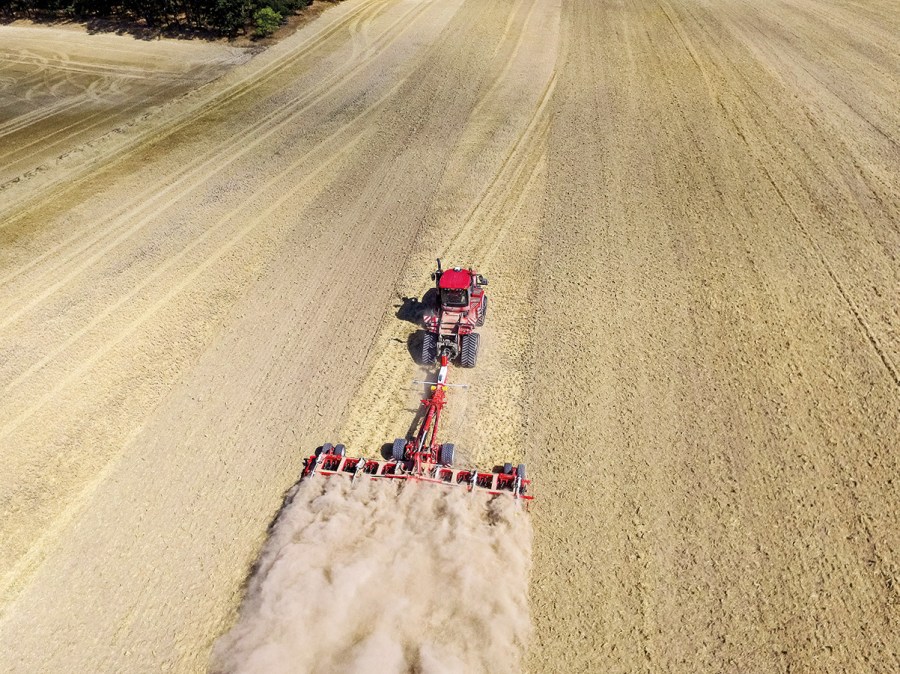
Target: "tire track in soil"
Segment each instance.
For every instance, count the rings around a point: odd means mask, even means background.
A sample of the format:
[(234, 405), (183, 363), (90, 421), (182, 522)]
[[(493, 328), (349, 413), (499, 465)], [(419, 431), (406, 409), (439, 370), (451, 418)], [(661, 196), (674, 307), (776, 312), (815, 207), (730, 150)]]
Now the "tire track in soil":
[[(0, 329), (7, 327), (36, 305), (59, 290), (102, 258), (184, 197), (233, 164), (252, 153), (273, 135), (289, 127), (330, 94), (342, 83), (359, 73), (368, 64), (364, 58), (358, 66), (324, 83), (320, 91), (315, 90), (294, 99), (265, 116), (242, 136), (224, 146), (209, 152), (197, 165), (186, 170), (173, 181), (153, 186), (133, 201), (125, 211), (111, 219), (100, 235), (83, 243), (70, 257), (62, 259), (56, 266), (45, 266), (45, 276), (57, 277), (61, 268), (69, 270), (65, 277), (49, 285), (40, 275), (20, 291), (21, 298), (12, 294), (3, 312), (6, 316), (0, 323)], [(406, 20), (408, 15), (403, 15), (385, 34), (386, 42), (376, 43), (365, 56), (374, 58), (384, 51), (413, 24), (406, 24), (397, 34), (387, 38), (388, 33)], [(83, 235), (77, 234), (35, 259), (30, 267), (55, 254), (66, 244), (82, 239)], [(118, 233), (116, 237), (102, 248), (97, 249), (97, 244), (105, 237)], [(76, 265), (76, 255), (89, 251), (90, 257)], [(18, 274), (18, 270), (4, 278), (1, 285), (5, 285)], [(421, 13), (429, 5), (421, 4), (409, 12)], [(168, 195), (171, 191), (176, 193), (159, 204), (158, 199)], [(119, 233), (116, 223), (120, 223), (124, 231)], [(263, 134), (254, 133), (261, 129), (267, 129)], [(230, 158), (222, 162), (222, 153)], [(207, 170), (212, 164), (217, 167), (211, 171)], [(14, 311), (8, 310), (14, 305), (19, 308)], [(132, 220), (143, 214), (136, 223)]]
[[(144, 323), (158, 310), (165, 305), (165, 301), (159, 301), (145, 313), (130, 320), (129, 327), (126, 332), (104, 342), (102, 348), (91, 356), (87, 361), (83, 360), (76, 370), (68, 373), (63, 380), (57, 382), (51, 391), (47, 392), (18, 418), (3, 430), (4, 435), (13, 432), (17, 426), (61, 392), (66, 385), (79, 381), (79, 375), (86, 373), (86, 368), (95, 366), (103, 362), (103, 358), (107, 354)], [(356, 125), (358, 133), (366, 133), (366, 125), (361, 125), (359, 121), (378, 111), (380, 106), (392, 96), (404, 84), (405, 79), (400, 79), (393, 83), (392, 88), (384, 94), (368, 108), (364, 110), (353, 120), (330, 136), (328, 140), (339, 139), (333, 144), (344, 149), (339, 154), (345, 154), (358, 139), (340, 139), (340, 133)], [(189, 278), (197, 278), (225, 250), (233, 246), (237, 240), (251, 231), (253, 227), (247, 227), (236, 237), (227, 242), (224, 247), (217, 250), (213, 258), (206, 257), (199, 267), (193, 268)], [(258, 224), (283, 203), (286, 197), (284, 195), (263, 211), (263, 218), (256, 218), (251, 222)], [(295, 160), (291, 168), (281, 175), (287, 175), (295, 169), (309, 162), (309, 155)], [(310, 177), (305, 177), (298, 186), (295, 181), (287, 191), (287, 195), (305, 187)], [(170, 300), (188, 287), (187, 281), (183, 281), (167, 296)], [(118, 301), (116, 305), (127, 305), (127, 296)], [(241, 207), (237, 207), (230, 212), (235, 216)], [(28, 555), (25, 563), (29, 565), (33, 556)], [(325, 161), (329, 162), (339, 155), (334, 154)], [(325, 166), (320, 164), (313, 177)], [(311, 153), (321, 148), (317, 147), (309, 152)], [(159, 270), (152, 276), (159, 276)], [(285, 189), (279, 193), (285, 195)]]
[[(214, 93), (214, 100), (203, 101), (181, 114), (182, 121), (167, 125), (162, 136), (155, 138), (159, 143), (197, 121), (193, 115), (200, 110), (200, 114), (213, 115), (231, 102), (264, 86), (287, 69), (303, 62), (304, 57), (315, 56), (316, 50), (323, 48), (333, 38), (339, 38), (341, 29), (357, 15), (369, 10), (376, 13), (379, 8), (388, 4), (391, 0), (367, 0), (336, 20), (311, 36), (306, 44), (279, 56), (260, 73), (251, 67), (244, 68), (246, 75), (223, 89)], [(124, 160), (134, 153), (145, 151), (147, 142), (160, 132), (159, 128), (151, 127), (146, 132), (138, 134), (131, 143), (120, 149), (114, 155), (108, 154), (103, 157), (103, 161)], [(41, 203), (36, 203), (31, 208), (17, 209), (15, 214), (0, 212), (0, 227), (12, 225), (35, 208), (40, 208)], [(88, 175), (70, 182), (69, 186), (62, 187), (56, 197), (62, 199), (65, 193), (74, 191), (77, 186), (92, 176)], [(23, 175), (0, 184), (0, 192), (19, 182)], [(207, 85), (183, 97), (187, 98), (200, 92), (211, 90)], [(78, 152), (77, 147), (66, 154)], [(147, 117), (149, 113), (144, 113), (143, 118)], [(117, 128), (110, 133), (118, 132)]]
[[(447, 565), (433, 563), (418, 545), (425, 543), (425, 550), (451, 549), (452, 545), (432, 546), (429, 536), (421, 536), (415, 522), (421, 522), (421, 510), (430, 508), (428, 497), (457, 499), (466, 510), (453, 518), (465, 521), (481, 517), (484, 505), (467, 494), (430, 490), (421, 495), (405, 490), (398, 501), (391, 497), (392, 516), (373, 518), (385, 524), (377, 533), (364, 526), (348, 531), (342, 522), (359, 520), (352, 513), (358, 508), (371, 509), (366, 496), (340, 482), (331, 488), (345, 489), (333, 516), (340, 522), (342, 547), (318, 545), (325, 558), (324, 583), (319, 573), (319, 562), (311, 561), (305, 547), (308, 529), (284, 522), (309, 515), (309, 501), (283, 512), (257, 566), (238, 624), (217, 645), (216, 665), (226, 671), (287, 671), (297, 662), (315, 663), (310, 671), (365, 671), (376, 660), (392, 670), (451, 671), (519, 671), (523, 644), (530, 630), (524, 605), (490, 602), (483, 619), (452, 607), (453, 619), (429, 621), (441, 628), (439, 639), (418, 620), (416, 609), (430, 606), (435, 602), (420, 592), (406, 599), (402, 587), (412, 587), (397, 576), (385, 601), (408, 610), (395, 611), (383, 605), (379, 598), (353, 588), (368, 587), (362, 574), (359, 584), (342, 581), (368, 559), (381, 578), (392, 578), (397, 569), (416, 568), (420, 575)], [(544, 113), (552, 91), (552, 76), (517, 135), (504, 143), (504, 154), (497, 163), (501, 178), (493, 174), (486, 191), (477, 196), (472, 212), (453, 228), (459, 229), (476, 217), (484, 218), (483, 232), (472, 232), (471, 239), (482, 239), (470, 252), (480, 256), (498, 248), (500, 238), (509, 234), (509, 226), (487, 235), (492, 225), (500, 225), (503, 217), (515, 219), (540, 171), (548, 121)], [(490, 596), (516, 600), (527, 583), (527, 564), (517, 563), (511, 568), (484, 559), (471, 583), (494, 580), (501, 586)], [(354, 402), (366, 397), (372, 372), (388, 361), (381, 347), (393, 318), (382, 318), (382, 328), (365, 360), (375, 360), (366, 383), (355, 393)], [(381, 415), (382, 404), (367, 412), (363, 425), (380, 428), (379, 446), (386, 428), (397, 415), (396, 405), (387, 415)], [(528, 528), (498, 540), (498, 547), (523, 555)], [(458, 575), (467, 579), (473, 568), (467, 561), (442, 584), (441, 597), (454, 596)], [(327, 643), (312, 644), (305, 637), (311, 624), (331, 626), (325, 630), (331, 637)], [(490, 118), (484, 96), (473, 108), (473, 124)], [(409, 550), (385, 568), (377, 550)], [(327, 615), (316, 616), (319, 591), (329, 598)], [(465, 164), (461, 157), (444, 171), (445, 182)], [(376, 385), (383, 393), (395, 380), (380, 373)], [(311, 526), (317, 536), (329, 525), (329, 515)], [(502, 627), (482, 643), (483, 624)], [(409, 369), (409, 357), (395, 354), (400, 373)], [(479, 534), (485, 523), (472, 522), (469, 535)], [(526, 8), (524, 25), (528, 27), (536, 3)], [(506, 625), (516, 615), (519, 627), (512, 632)], [(508, 457), (513, 448), (509, 442), (499, 453)], [(499, 70), (504, 78), (510, 71), (509, 61)], [(370, 607), (360, 615), (351, 612), (358, 606)], [(490, 96), (498, 89), (496, 81), (486, 90)], [(344, 429), (355, 426), (352, 411)], [(381, 617), (375, 622), (367, 621), (368, 612)], [(527, 518), (518, 517), (519, 527), (527, 527)], [(519, 38), (509, 60), (517, 57)], [(380, 489), (393, 489), (393, 485), (374, 485)], [(351, 446), (368, 454), (371, 448)], [(411, 263), (407, 260), (400, 269), (407, 271)], [(500, 652), (508, 655), (499, 659), (491, 655)], [(421, 233), (414, 248), (421, 249)], [(358, 539), (351, 531), (364, 531)], [(511, 500), (498, 501), (510, 507)], [(490, 135), (485, 128), (476, 133)], [(439, 642), (439, 652), (431, 652)]]
[[(109, 216), (106, 224), (112, 224), (124, 218), (132, 218), (143, 211), (154, 212), (159, 208), (151, 208), (159, 198), (167, 194), (188, 177), (205, 169), (209, 164), (221, 162), (221, 152), (232, 156), (222, 168), (242, 157), (276, 132), (297, 121), (300, 115), (322, 100), (333, 89), (328, 89), (315, 96), (316, 91), (326, 88), (321, 86), (312, 92), (306, 92), (267, 114), (245, 130), (244, 135), (224, 145), (202, 154), (198, 161), (189, 163), (177, 176), (173, 183), (170, 175), (153, 184), (131, 199), (116, 213)], [(64, 240), (57, 245), (1, 279), (0, 286), (6, 285), (19, 274), (36, 265), (65, 246), (84, 238), (84, 234), (79, 232)], [(101, 228), (101, 235), (88, 240), (77, 252), (91, 250), (108, 232), (108, 228)], [(264, 128), (282, 115), (288, 115), (287, 119), (280, 120), (276, 127), (262, 137), (256, 136), (256, 131)], [(196, 188), (207, 174), (200, 173), (202, 179), (189, 184), (179, 197)], [(72, 259), (68, 258), (59, 263), (58, 267), (70, 266)], [(163, 206), (170, 206), (176, 201), (170, 198)], [(57, 267), (47, 270), (49, 275), (56, 274)], [(234, 153), (235, 148), (245, 148), (242, 152)], [(256, 139), (248, 145), (247, 137)], [(299, 105), (305, 106), (296, 110), (292, 107)]]
[[(401, 77), (391, 83), (391, 89), (382, 95), (369, 109), (362, 111), (361, 116), (365, 118), (365, 114), (370, 114), (373, 110), (377, 111), (382, 102), (389, 99), (396, 91), (398, 87), (402, 86), (405, 80)], [(357, 132), (368, 133), (369, 124), (362, 124), (359, 122), (360, 116), (357, 116), (356, 120)], [(349, 143), (342, 141), (339, 146), (343, 145), (342, 153), (350, 149), (351, 145)], [(275, 205), (279, 207), (284, 199), (279, 199)], [(292, 191), (298, 189), (295, 183), (291, 187)], [(297, 164), (302, 163), (302, 159), (293, 163)], [(299, 189), (303, 188), (304, 184), (302, 182)], [(440, 26), (440, 19), (436, 24)], [(365, 230), (361, 230), (361, 234), (365, 233)]]
[[(566, 385), (535, 387), (530, 411), (529, 460), (546, 495), (536, 513), (532, 602), (538, 639), (529, 664), (535, 671), (709, 671), (728, 663), (736, 671), (890, 671), (896, 663), (891, 650), (895, 594), (883, 584), (896, 568), (897, 539), (883, 506), (897, 490), (879, 477), (895, 472), (896, 389), (830, 281), (816, 248), (841, 270), (840, 279), (890, 288), (885, 256), (872, 240), (890, 240), (881, 209), (896, 213), (893, 204), (861, 198), (868, 166), (850, 161), (875, 136), (838, 122), (823, 93), (808, 99), (799, 83), (760, 55), (767, 46), (786, 63), (798, 60), (790, 41), (766, 44), (771, 29), (745, 34), (734, 27), (754, 25), (755, 6), (737, 2), (665, 2), (665, 12), (639, 0), (615, 5), (569, 2), (564, 27), (570, 49), (562, 62), (549, 144), (550, 202), (543, 230), (541, 265), (548, 280), (536, 300), (547, 312), (538, 327), (535, 378)], [(777, 23), (796, 28), (796, 46), (824, 45), (837, 62), (850, 63), (855, 56), (782, 12)], [(889, 83), (883, 81), (868, 101), (885, 101)], [(857, 207), (870, 216), (869, 230), (857, 219)], [(798, 208), (806, 235), (795, 224), (791, 207)], [(561, 294), (591, 302), (553, 302)]]
[[(439, 200), (453, 203), (455, 211), (468, 208), (462, 218), (451, 211), (448, 218), (436, 216), (419, 236), (404, 264), (398, 288), (414, 289), (419, 297), (426, 287), (421, 284), (437, 255), (450, 264), (475, 264), (483, 272), (500, 280), (489, 288), (493, 309), (489, 324), (482, 330), (484, 355), (475, 371), (455, 369), (458, 380), (475, 382), (475, 388), (465, 392), (455, 390), (444, 421), (445, 435), (459, 443), (456, 448), (463, 461), (503, 463), (523, 456), (521, 436), (513, 437), (522, 426), (518, 409), (521, 404), (520, 385), (509, 382), (521, 378), (521, 368), (516, 367), (514, 353), (525, 359), (530, 321), (521, 310), (526, 286), (513, 281), (536, 255), (534, 217), (521, 222), (517, 217), (526, 199), (533, 199), (548, 127), (546, 107), (552, 96), (555, 79), (551, 72), (528, 117), (515, 123), (522, 125), (516, 136), (508, 140), (488, 179), (476, 194), (456, 193), (465, 187), (465, 178), (452, 181), (451, 176), (464, 174), (463, 168), (448, 170)], [(407, 346), (414, 352), (417, 343), (412, 334), (418, 329), (387, 312), (379, 331), (371, 368), (355, 399), (340, 437), (350, 451), (373, 457), (384, 443), (411, 431), (409, 424), (421, 393), (409, 387), (415, 371)], [(534, 31), (554, 34), (552, 16), (558, 5), (534, 3), (527, 8), (516, 41), (495, 78), (473, 109), (471, 121), (473, 140), (460, 142), (459, 167), (469, 164), (469, 156), (479, 152), (470, 143), (488, 143), (481, 151), (497, 152), (483, 124), (509, 113), (500, 89), (518, 86), (521, 79), (506, 80), (515, 63), (520, 70), (535, 62), (553, 64), (544, 54), (520, 56), (520, 48), (535, 38)], [(512, 269), (490, 267), (503, 239), (516, 262)], [(491, 358), (503, 359), (503, 367), (491, 367)], [(409, 290), (397, 290), (396, 298), (407, 295)], [(540, 83), (539, 79), (528, 87), (529, 92)], [(504, 35), (509, 43), (509, 21)], [(539, 6), (543, 16), (533, 16)], [(553, 54), (553, 42), (547, 48)]]
[[(114, 347), (124, 340), (173, 298), (179, 294), (195, 279), (236, 245), (285, 202), (313, 181), (320, 172), (328, 168), (329, 163), (342, 157), (341, 153), (334, 153), (297, 183), (293, 173), (299, 166), (307, 162), (313, 153), (323, 148), (317, 147), (302, 156), (275, 180), (287, 175), (293, 188), (277, 192), (280, 196), (273, 201), (246, 225), (204, 257), (200, 263), (165, 295), (156, 301), (135, 321), (130, 322), (126, 330), (111, 338), (101, 348), (88, 358), (80, 361), (78, 366), (69, 370), (66, 375), (25, 410), (0, 427), (0, 439), (7, 437), (45, 404), (60, 393), (69, 383), (76, 381)], [(181, 249), (178, 254), (171, 256), (139, 285), (102, 311), (85, 327), (70, 337), (70, 343), (77, 340), (119, 308), (123, 306), (130, 306), (131, 301), (146, 287), (167, 273), (170, 267), (177, 263), (224, 226), (246, 211), (246, 204), (229, 210), (217, 223), (205, 230), (203, 234)], [(357, 137), (340, 143), (345, 150), (351, 150), (362, 135), (358, 133)], [(346, 129), (340, 129), (327, 140), (331, 140), (343, 134)], [(51, 358), (58, 353), (51, 352)]]
[[(133, 336), (153, 317), (175, 298), (189, 290), (192, 284), (235, 247), (284, 203), (297, 195), (304, 194), (304, 188), (314, 183), (319, 174), (326, 172), (330, 164), (336, 162), (353, 150), (363, 137), (359, 136), (343, 143), (341, 151), (318, 164), (317, 168), (289, 190), (281, 192), (281, 196), (256, 218), (211, 253), (184, 278), (146, 309), (121, 332), (104, 343), (102, 347), (87, 358), (80, 360), (77, 367), (68, 371), (67, 375), (48, 391), (21, 415), (0, 429), (0, 439), (13, 433), (17, 427), (66, 388), (97, 365), (118, 346)], [(8, 601), (10, 593), (22, 585), (22, 576), (33, 567), (42, 552), (43, 545), (38, 541), (5, 573), (0, 584), (0, 596)], [(100, 479), (108, 476), (114, 466), (110, 465), (83, 488), (86, 496), (95, 490)], [(71, 521), (76, 512), (62, 512), (60, 525), (51, 528), (54, 532)], [(4, 496), (4, 500), (16, 495), (16, 490), (0, 482), (0, 491)], [(86, 497), (78, 496), (73, 500), (76, 507), (85, 503)], [(10, 459), (11, 476), (23, 471), (13, 469), (14, 459)], [(25, 458), (29, 461), (33, 460), (33, 455)]]

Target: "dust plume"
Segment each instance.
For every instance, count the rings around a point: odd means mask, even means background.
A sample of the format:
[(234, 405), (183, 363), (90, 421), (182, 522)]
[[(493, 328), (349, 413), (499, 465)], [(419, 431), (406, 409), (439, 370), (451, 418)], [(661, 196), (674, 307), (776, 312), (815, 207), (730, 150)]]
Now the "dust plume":
[(365, 480), (352, 485), (349, 480), (315, 478), (298, 485), (274, 527), (250, 581), (237, 624), (213, 647), (212, 670), (216, 672), (264, 673), (293, 672), (517, 672), (530, 631), (527, 596), (532, 531), (526, 514), (508, 497), (490, 499), (458, 489)]

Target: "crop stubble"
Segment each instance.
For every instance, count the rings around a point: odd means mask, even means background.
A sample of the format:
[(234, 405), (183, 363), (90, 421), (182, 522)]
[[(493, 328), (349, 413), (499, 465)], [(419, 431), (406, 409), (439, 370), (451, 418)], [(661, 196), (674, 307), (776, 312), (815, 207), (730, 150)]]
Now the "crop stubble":
[[(897, 669), (897, 553), (898, 342), (897, 111), (885, 103), (896, 95), (897, 61), (877, 20), (840, 3), (623, 2), (566, 4), (563, 19), (564, 50), (550, 136), (548, 200), (539, 267), (547, 279), (534, 356), (536, 382), (565, 381), (565, 404), (556, 386), (539, 386), (532, 401), (529, 452), (545, 493), (537, 516), (532, 591), (538, 641), (531, 660), (534, 668), (612, 671), (887, 671)], [(869, 88), (840, 100), (861, 74)]]

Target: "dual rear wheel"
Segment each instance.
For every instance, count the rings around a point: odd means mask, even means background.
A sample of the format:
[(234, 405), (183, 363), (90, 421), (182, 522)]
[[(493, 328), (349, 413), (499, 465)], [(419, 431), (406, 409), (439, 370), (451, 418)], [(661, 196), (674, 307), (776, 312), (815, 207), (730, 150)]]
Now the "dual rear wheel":
[(467, 368), (475, 367), (477, 361), (480, 344), (480, 335), (476, 333), (469, 333), (461, 337), (460, 363), (462, 367)]
[(526, 478), (525, 464), (519, 463), (514, 474), (512, 463), (505, 463), (503, 467), (503, 474), (508, 475), (515, 475), (522, 479)]
[[(476, 366), (480, 344), (480, 335), (476, 333), (469, 333), (460, 337), (460, 346), (459, 361), (461, 366), (465, 368), (471, 368)], [(437, 360), (438, 354), (438, 338), (437, 333), (425, 332), (423, 336), (421, 355), (421, 364), (428, 366), (433, 364)]]
[(405, 438), (396, 438), (393, 444), (391, 455), (392, 460), (397, 461), (403, 461), (405, 458), (407, 442)]
[(426, 331), (423, 338), (421, 356), (421, 363), (426, 366), (431, 365), (437, 360), (437, 346), (438, 342), (436, 333), (432, 333)]
[(455, 459), (455, 448), (453, 444), (448, 443), (440, 445), (439, 458), (439, 464), (446, 466), (452, 466)]
[(331, 443), (325, 443), (320, 450), (320, 455), (328, 455), (345, 456), (345, 445), (342, 444), (334, 445)]
[[(453, 465), (455, 458), (455, 448), (453, 444), (448, 443), (440, 445), (439, 450), (438, 460), (440, 464), (448, 466)], [(406, 448), (408, 443), (405, 438), (396, 438), (392, 446), (391, 458), (395, 461), (404, 461), (406, 457)]]

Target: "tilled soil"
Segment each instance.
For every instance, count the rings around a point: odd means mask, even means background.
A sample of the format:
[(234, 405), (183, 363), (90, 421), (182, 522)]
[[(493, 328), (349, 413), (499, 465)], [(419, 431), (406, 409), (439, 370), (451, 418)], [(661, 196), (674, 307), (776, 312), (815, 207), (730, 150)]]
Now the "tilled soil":
[[(20, 106), (0, 123), (16, 127), (0, 150), (27, 158), (29, 142), (47, 143), (45, 154), (8, 169), (0, 196), (0, 449), (0, 665), (11, 671), (196, 671), (206, 667), (213, 641), (234, 623), (246, 578), (282, 498), (314, 447), (340, 440), (353, 452), (373, 456), (411, 424), (418, 396), (414, 316), (435, 257), (476, 267), (489, 278), (490, 307), (478, 368), (450, 374), (472, 388), (453, 391), (446, 433), (466, 463), (527, 462), (536, 487), (531, 602), (534, 635), (525, 663), (530, 671), (894, 671), (900, 668), (897, 448), (900, 444), (900, 231), (897, 9), (892, 2), (676, 0), (589, 3), (582, 0), (349, 0), (247, 63), (215, 46), (186, 62), (165, 43), (138, 43), (156, 69), (131, 90), (120, 83), (134, 66), (122, 61), (92, 95), (116, 90), (116, 113), (101, 130), (85, 89), (76, 90), (5, 79), (27, 48), (4, 49), (0, 75)], [(45, 127), (56, 105), (75, 115), (64, 158)], [(55, 44), (57, 63), (77, 62), (102, 36), (81, 36), (83, 42)], [(175, 77), (190, 92), (156, 100)]]

